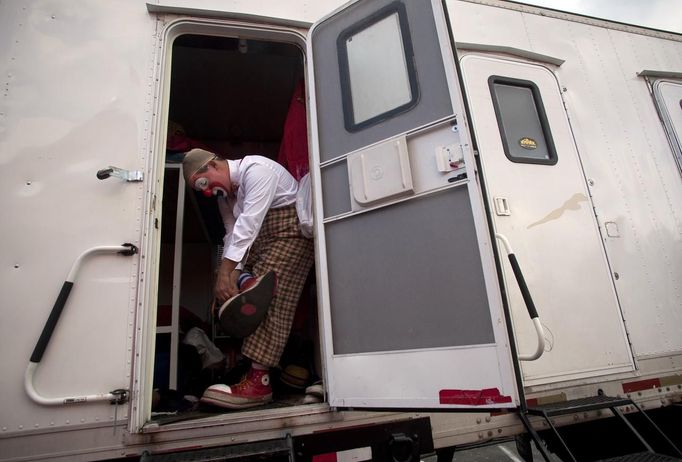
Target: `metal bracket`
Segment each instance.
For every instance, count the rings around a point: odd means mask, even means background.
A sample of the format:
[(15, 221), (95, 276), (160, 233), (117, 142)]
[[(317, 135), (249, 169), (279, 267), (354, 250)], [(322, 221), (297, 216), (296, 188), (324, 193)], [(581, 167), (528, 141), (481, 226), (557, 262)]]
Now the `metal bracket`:
[(138, 170), (126, 170), (113, 166), (108, 167), (97, 172), (97, 179), (103, 180), (108, 178), (112, 176), (119, 178), (128, 182), (142, 182), (144, 177), (143, 172)]
[(134, 244), (129, 243), (125, 243), (121, 245), (123, 246), (121, 247), (126, 247), (127, 249), (119, 251), (118, 253), (123, 255), (126, 256), (131, 256), (137, 254), (139, 250), (138, 249)]
[(110, 404), (114, 405), (118, 405), (126, 403), (129, 399), (129, 391), (126, 389), (117, 389), (110, 392), (113, 397), (110, 401)]

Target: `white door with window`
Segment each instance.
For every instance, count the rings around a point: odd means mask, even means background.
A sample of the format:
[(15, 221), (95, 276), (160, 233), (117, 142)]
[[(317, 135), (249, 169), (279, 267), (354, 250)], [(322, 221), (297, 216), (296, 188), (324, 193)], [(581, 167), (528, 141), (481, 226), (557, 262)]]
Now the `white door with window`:
[(313, 25), (308, 46), (313, 158), (311, 169), (315, 196), (317, 262), (328, 397), (331, 406), (386, 408), (501, 408), (519, 405), (512, 362), (489, 234), (478, 184), (450, 42), (441, 1), (402, 1), (376, 0), (355, 2)]
[[(469, 102), (473, 127), (479, 150), (495, 230), (508, 238), (515, 252), (546, 331), (547, 349), (537, 361), (521, 363), (526, 384), (545, 383), (633, 370), (633, 363), (612, 278), (589, 196), (589, 192), (555, 75), (544, 66), (477, 55), (467, 55), (460, 60)], [(533, 326), (528, 322), (524, 303), (509, 264), (505, 261), (504, 274), (519, 350), (531, 349), (535, 341)]]

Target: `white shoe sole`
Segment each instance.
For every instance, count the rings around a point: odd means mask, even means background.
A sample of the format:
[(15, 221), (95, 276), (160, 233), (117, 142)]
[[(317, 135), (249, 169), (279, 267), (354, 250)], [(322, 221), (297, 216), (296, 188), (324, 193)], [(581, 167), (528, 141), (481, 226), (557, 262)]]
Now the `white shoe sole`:
[(206, 390), (200, 400), (201, 403), (207, 404), (224, 408), (233, 409), (242, 409), (260, 406), (264, 405), (272, 401), (272, 394), (265, 395), (262, 397), (255, 399), (244, 398), (236, 396), (223, 392), (212, 390)]

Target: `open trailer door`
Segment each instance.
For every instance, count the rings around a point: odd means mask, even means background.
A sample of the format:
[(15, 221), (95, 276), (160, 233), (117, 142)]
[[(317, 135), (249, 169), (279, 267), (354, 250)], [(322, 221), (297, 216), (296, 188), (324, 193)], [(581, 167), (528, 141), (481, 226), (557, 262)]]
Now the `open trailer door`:
[(517, 406), (518, 397), (489, 234), (478, 184), (455, 61), (442, 3), (437, 0), (406, 1), (375, 0), (354, 2), (313, 25), (307, 52), (311, 62), (308, 69), (313, 157), (311, 169), (315, 196), (317, 261), (328, 397), (331, 406), (383, 408), (497, 408)]

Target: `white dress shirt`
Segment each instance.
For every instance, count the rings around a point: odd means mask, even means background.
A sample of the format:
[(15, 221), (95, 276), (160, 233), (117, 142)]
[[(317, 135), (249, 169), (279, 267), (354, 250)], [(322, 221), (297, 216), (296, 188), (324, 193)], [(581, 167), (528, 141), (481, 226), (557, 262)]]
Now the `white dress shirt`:
[(278, 163), (265, 157), (257, 155), (249, 155), (240, 160), (227, 160), (234, 194), (218, 198), (218, 204), (225, 228), (223, 257), (236, 262), (242, 262), (248, 250), (258, 235), (264, 219), (269, 209), (274, 208), (279, 208), (295, 204), (298, 183), (288, 171)]

